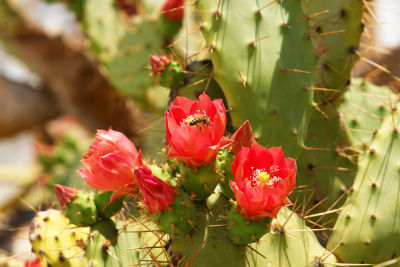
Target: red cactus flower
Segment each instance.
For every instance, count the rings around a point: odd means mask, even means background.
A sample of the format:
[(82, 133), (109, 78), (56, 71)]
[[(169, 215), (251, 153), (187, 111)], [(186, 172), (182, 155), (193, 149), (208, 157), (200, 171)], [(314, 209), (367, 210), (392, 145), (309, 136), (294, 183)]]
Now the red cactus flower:
[(162, 76), (162, 73), (165, 69), (171, 62), (171, 61), (168, 57), (164, 56), (150, 55), (151, 69), (152, 73), (152, 77), (158, 76), (156, 75)]
[(190, 167), (207, 165), (213, 161), (216, 157), (218, 150), (230, 144), (230, 140), (224, 137), (226, 122), (225, 108), (222, 99), (212, 100), (204, 93), (199, 96), (199, 100), (193, 101), (184, 97), (177, 97), (170, 107), (169, 112), (166, 112), (165, 118), (167, 138), (170, 146), (168, 157), (176, 157), (180, 159)]
[(40, 267), (42, 266), (39, 258), (35, 258), (37, 259), (30, 261), (32, 260), (25, 261), (24, 266), (25, 267)]
[(172, 21), (179, 21), (183, 19), (184, 14), (184, 10), (183, 6), (184, 4), (184, 0), (166, 0), (162, 8), (162, 12), (165, 18)]
[(140, 189), (142, 193), (143, 200), (148, 208), (150, 213), (153, 213), (167, 209), (169, 205), (173, 204), (175, 195), (175, 189), (157, 177), (153, 175), (151, 170), (145, 167), (141, 167), (135, 170), (135, 174), (137, 178)]
[(232, 169), (234, 181), (230, 181), (230, 185), (233, 191), (238, 204), (239, 210), (244, 218), (255, 219), (266, 217), (271, 217), (276, 218), (279, 211), (282, 206), (291, 205), (290, 201), (286, 198), (292, 191), (296, 183), (296, 162), (291, 158), (285, 158), (283, 151), (280, 147), (272, 147), (267, 149), (255, 143), (250, 147), (242, 147), (232, 164)]
[(241, 147), (251, 147), (256, 141), (251, 128), (249, 121), (246, 120), (238, 130), (233, 134), (231, 138), (232, 142), (232, 151), (236, 154), (240, 152)]
[(71, 201), (75, 198), (77, 194), (77, 190), (75, 189), (60, 185), (56, 184), (54, 184), (54, 187), (56, 195), (59, 201), (62, 208), (66, 208), (67, 207), (69, 202)]
[(77, 171), (89, 185), (95, 189), (107, 191), (114, 191), (110, 201), (112, 202), (124, 195), (131, 193), (136, 193), (138, 190), (137, 181), (134, 173), (134, 169), (143, 165), (141, 154), (130, 140), (126, 136), (119, 132), (115, 131), (110, 128), (108, 131), (102, 130), (97, 130), (96, 139), (91, 145), (88, 152), (83, 155), (83, 163), (85, 167)]

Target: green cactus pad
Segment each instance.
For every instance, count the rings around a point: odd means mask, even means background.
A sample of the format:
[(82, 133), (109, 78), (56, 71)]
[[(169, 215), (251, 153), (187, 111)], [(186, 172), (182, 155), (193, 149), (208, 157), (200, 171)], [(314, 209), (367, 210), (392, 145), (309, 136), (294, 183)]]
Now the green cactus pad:
[(187, 165), (181, 164), (180, 169), (182, 177), (182, 184), (190, 195), (194, 197), (195, 200), (203, 200), (208, 198), (214, 191), (219, 182), (219, 176), (216, 171), (214, 163), (212, 163), (207, 166), (202, 166), (193, 168), (189, 168)]
[(399, 190), (400, 186), (399, 171), (400, 139), (398, 131), (400, 124), (400, 117), (399, 106), (396, 105), (397, 109), (385, 118), (382, 126), (376, 134), (366, 153), (359, 158), (357, 175), (351, 192), (335, 225), (327, 246), (330, 249), (334, 249), (338, 258), (345, 262), (356, 263), (374, 264), (388, 261), (400, 254), (400, 207)]
[(312, 230), (306, 226), (305, 221), (300, 218), (295, 214), (293, 214), (289, 208), (283, 207), (280, 211), (276, 219), (273, 220), (270, 232), (261, 238), (259, 242), (251, 244), (252, 249), (247, 249), (247, 256), (250, 266), (296, 267), (301, 266), (314, 267), (319, 266), (330, 267), (337, 266), (329, 263), (338, 263), (337, 259), (328, 251), (320, 245)]
[(353, 144), (358, 148), (367, 148), (373, 139), (374, 134), (381, 126), (383, 119), (390, 113), (392, 108), (394, 108), (399, 98), (397, 95), (392, 92), (390, 88), (381, 86), (382, 87), (376, 86), (369, 82), (365, 82), (361, 79), (352, 79), (350, 89), (345, 94), (338, 109), (342, 114), (349, 129)]
[(240, 245), (243, 244), (247, 244), (252, 243), (257, 241), (264, 235), (269, 231), (270, 224), (272, 219), (268, 218), (262, 219), (255, 221), (243, 218), (241, 214), (237, 210), (237, 204), (235, 203), (231, 208), (228, 216), (227, 227), (229, 234), (229, 238), (235, 243)]
[(66, 214), (70, 221), (74, 224), (80, 226), (88, 226), (92, 225), (96, 222), (98, 218), (97, 209), (95, 202), (95, 196), (93, 192), (81, 191), (77, 191), (76, 197), (68, 203), (68, 207), (66, 210)]
[(231, 109), (230, 113), (234, 127), (239, 127), (245, 120), (249, 120), (256, 136), (261, 145), (282, 146), (285, 154), (295, 158), (299, 153), (305, 140), (308, 123), (311, 115), (313, 91), (306, 88), (313, 87), (314, 72), (316, 68), (317, 57), (314, 53), (308, 33), (308, 25), (304, 15), (301, 10), (300, 2), (295, 0), (285, 1), (272, 1), (270, 5), (254, 0), (221, 1), (207, 0), (199, 0), (198, 7), (203, 19), (202, 27), (204, 35), (211, 52), (211, 58), (214, 68), (215, 79), (221, 87)]
[[(140, 238), (141, 232), (145, 232), (140, 224), (124, 223), (118, 220), (115, 222), (111, 220), (103, 220), (92, 227), (86, 250), (89, 265), (95, 267), (115, 267), (136, 266), (145, 263), (150, 265), (152, 261), (148, 253), (146, 254), (147, 250), (153, 255), (151, 246), (146, 250), (143, 243)], [(154, 260), (156, 261), (158, 257), (154, 256)]]
[(143, 90), (154, 84), (154, 80), (150, 78), (149, 63), (149, 54), (159, 54), (162, 44), (162, 36), (159, 32), (157, 20), (150, 16), (136, 16), (131, 20), (127, 21), (118, 13), (113, 4), (114, 0), (87, 0), (85, 7), (85, 17), (84, 21), (85, 29), (90, 38), (92, 50), (102, 63), (111, 82), (115, 87), (127, 95), (141, 99), (145, 96)]
[(49, 266), (58, 267), (82, 267), (86, 266), (87, 262), (84, 252), (83, 247), (89, 235), (89, 227), (77, 227), (69, 222), (69, 221), (62, 212), (50, 209), (45, 211), (38, 212), (32, 222), (29, 238), (32, 246), (32, 250), (41, 260)]
[[(332, 103), (328, 103), (322, 107), (321, 112), (315, 112), (312, 117), (310, 122), (308, 135), (305, 145), (311, 149), (304, 150), (297, 161), (298, 170), (296, 184), (308, 186), (301, 190), (300, 200), (305, 198), (308, 205), (305, 209), (306, 213), (309, 209), (313, 208), (313, 213), (322, 213), (328, 209), (333, 210), (339, 208), (343, 204), (345, 199), (344, 195), (349, 192), (355, 178), (357, 157), (353, 155), (352, 146), (347, 128), (343, 118)], [(326, 227), (333, 226), (337, 213), (327, 213), (310, 220)], [(325, 225), (328, 221), (329, 225)]]
[(211, 196), (207, 201), (207, 207), (202, 203), (196, 203), (196, 212), (197, 216), (195, 222), (196, 227), (190, 235), (186, 236), (177, 236), (171, 240), (171, 261), (176, 263), (180, 262), (181, 266), (200, 267), (226, 266), (235, 267), (243, 267), (247, 266), (244, 251), (242, 247), (235, 244), (230, 240), (227, 234), (226, 223), (226, 217), (231, 205), (226, 198), (218, 193)]
[(195, 210), (194, 205), (187, 194), (183, 192), (179, 192), (175, 197), (173, 204), (169, 206), (167, 210), (162, 211), (161, 214), (154, 214), (153, 217), (158, 221), (160, 230), (166, 233), (175, 234), (186, 234), (192, 231), (194, 226), (195, 214)]
[(340, 91), (324, 91), (325, 98), (343, 93), (350, 81), (350, 73), (354, 64), (358, 57), (356, 53), (358, 49), (361, 35), (363, 31), (362, 17), (363, 11), (363, 1), (359, 0), (301, 0), (301, 6), (305, 14), (309, 17), (308, 21), (309, 27), (309, 34), (312, 40), (313, 46), (319, 58), (318, 67), (316, 74), (316, 85), (323, 88), (336, 89)]

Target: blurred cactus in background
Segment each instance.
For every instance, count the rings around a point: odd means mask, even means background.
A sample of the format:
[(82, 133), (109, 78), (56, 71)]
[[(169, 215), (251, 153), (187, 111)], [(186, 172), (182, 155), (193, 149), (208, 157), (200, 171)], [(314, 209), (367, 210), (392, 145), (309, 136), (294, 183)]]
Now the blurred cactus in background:
[[(4, 91), (4, 115), (0, 115), (0, 136), (4, 137), (35, 126), (37, 165), (41, 168), (36, 182), (30, 183), (27, 195), (36, 214), (30, 223), (29, 239), (34, 257), (25, 262), (15, 262), (5, 256), (7, 266), (345, 266), (400, 266), (400, 218), (398, 142), (399, 120), (398, 78), (386, 68), (367, 58), (360, 44), (375, 19), (372, 2), (360, 0), (29, 0), (52, 7), (63, 5), (75, 19), (75, 34), (55, 36), (35, 25), (26, 7), (17, 0), (2, 0), (0, 4), (0, 39), (5, 49), (23, 61), (40, 81), (35, 85), (28, 85), (0, 77), (0, 89)], [(394, 82), (378, 86), (367, 80), (375, 73), (356, 78), (352, 70), (358, 59), (391, 76)], [(39, 200), (37, 191), (44, 192), (47, 198)]]

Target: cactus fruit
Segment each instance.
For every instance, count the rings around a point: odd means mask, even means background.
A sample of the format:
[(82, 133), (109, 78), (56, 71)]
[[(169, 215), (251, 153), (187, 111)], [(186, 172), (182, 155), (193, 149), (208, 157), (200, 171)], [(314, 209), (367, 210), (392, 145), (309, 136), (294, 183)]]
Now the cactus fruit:
[(400, 115), (397, 105), (385, 118), (381, 127), (375, 135), (368, 151), (359, 158), (357, 175), (350, 194), (332, 231), (327, 247), (333, 250), (336, 256), (344, 262), (372, 264), (388, 261), (400, 254), (400, 246), (399, 193), (400, 183), (398, 178), (399, 174), (398, 156), (400, 152), (400, 139), (398, 131)]
[(194, 168), (190, 168), (183, 164), (180, 166), (181, 174), (183, 177), (182, 184), (185, 188), (187, 192), (197, 200), (204, 200), (208, 198), (214, 191), (219, 182), (219, 177), (213, 163), (207, 166)]
[(234, 199), (234, 195), (230, 186), (229, 181), (233, 179), (232, 168), (231, 170), (231, 165), (233, 161), (233, 153), (229, 151), (229, 150), (225, 148), (226, 149), (221, 149), (218, 153), (216, 160), (216, 169), (218, 174), (220, 178), (219, 182), (221, 189), (221, 191), (226, 197)]
[(333, 254), (322, 247), (315, 236), (312, 229), (308, 228), (303, 220), (286, 207), (283, 207), (278, 215), (277, 219), (273, 219), (271, 226), (270, 233), (266, 234), (259, 242), (251, 244), (252, 249), (247, 249), (247, 257), (251, 266), (284, 266), (290, 267), (305, 266), (309, 267), (320, 266), (335, 266), (338, 261)]
[(69, 266), (73, 267), (86, 266), (87, 261), (84, 253), (83, 246), (89, 235), (89, 227), (77, 227), (69, 222), (69, 220), (59, 211), (50, 209), (46, 211), (40, 211), (35, 217), (32, 222), (29, 238), (32, 246), (32, 250), (42, 262), (46, 263), (49, 266), (59, 267), (64, 266)]
[(153, 214), (152, 216), (158, 224), (160, 230), (166, 233), (175, 234), (179, 234), (183, 235), (191, 232), (194, 226), (195, 214), (195, 208), (193, 203), (187, 194), (183, 192), (180, 192), (175, 196), (173, 204), (159, 214)]
[(230, 108), (233, 125), (238, 128), (247, 118), (253, 126), (254, 133), (261, 145), (282, 146), (286, 154), (297, 157), (303, 145), (312, 108), (312, 102), (313, 90), (307, 90), (313, 88), (313, 75), (316, 68), (317, 57), (314, 53), (310, 40), (307, 36), (308, 30), (307, 20), (301, 10), (300, 1), (272, 1), (270, 5), (266, 5), (254, 0), (229, 1), (225, 0), (218, 1), (200, 0), (197, 4), (203, 18), (202, 29), (209, 48), (211, 52), (211, 58), (214, 68), (214, 77), (223, 90)]
[[(76, 194), (67, 200), (66, 209), (66, 214), (70, 221), (74, 224), (80, 226), (88, 226), (93, 224), (97, 221), (98, 217), (97, 212), (97, 208), (95, 202), (95, 195), (93, 192), (81, 191), (76, 191)], [(56, 189), (57, 191), (57, 186)]]
[(232, 205), (232, 206), (230, 211), (228, 215), (227, 228), (229, 233), (228, 235), (231, 240), (235, 243), (240, 245), (241, 244), (247, 244), (252, 243), (257, 241), (264, 235), (269, 231), (270, 224), (272, 219), (270, 217), (262, 218), (264, 219), (252, 220), (243, 218), (239, 211), (237, 209), (237, 203)]
[(184, 266), (186, 264), (192, 267), (215, 266), (228, 266), (237, 267), (246, 266), (246, 261), (243, 249), (231, 241), (227, 235), (226, 228), (226, 220), (227, 212), (231, 205), (225, 197), (218, 192), (207, 199), (206, 205), (199, 203), (196, 207), (195, 229), (188, 236), (176, 235), (171, 241), (170, 250), (172, 254), (172, 262), (179, 263)]

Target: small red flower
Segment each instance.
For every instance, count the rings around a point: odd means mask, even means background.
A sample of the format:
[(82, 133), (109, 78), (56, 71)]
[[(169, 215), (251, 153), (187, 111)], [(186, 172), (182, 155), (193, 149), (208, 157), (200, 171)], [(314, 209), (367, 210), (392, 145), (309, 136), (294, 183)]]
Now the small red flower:
[(165, 69), (171, 62), (171, 61), (168, 57), (164, 56), (150, 55), (150, 61), (151, 65), (152, 77), (158, 76), (156, 75), (162, 76), (162, 73)]
[(31, 261), (29, 260), (30, 261), (26, 261), (25, 260), (24, 267), (40, 267), (42, 266), (39, 258), (35, 258), (37, 259)]
[(169, 205), (173, 204), (175, 195), (175, 188), (169, 185), (157, 177), (153, 175), (151, 170), (145, 167), (141, 167), (135, 170), (135, 174), (142, 194), (143, 200), (148, 208), (150, 213), (153, 213), (167, 209)]
[(234, 154), (238, 154), (241, 148), (242, 147), (251, 147), (256, 141), (251, 128), (249, 121), (246, 120), (238, 130), (233, 134), (231, 138), (232, 142), (232, 150)]
[(75, 198), (77, 194), (77, 190), (75, 189), (60, 185), (56, 184), (54, 184), (54, 187), (56, 195), (59, 201), (62, 208), (66, 208), (67, 207), (69, 202), (71, 201)]
[(162, 8), (162, 12), (165, 18), (172, 21), (179, 21), (183, 19), (184, 14), (184, 10), (183, 6), (184, 4), (184, 0), (166, 0)]
[(238, 204), (239, 210), (244, 218), (255, 219), (266, 217), (271, 217), (276, 218), (279, 211), (282, 206), (291, 205), (290, 201), (286, 198), (292, 191), (296, 183), (296, 162), (291, 158), (285, 158), (283, 151), (280, 147), (272, 147), (267, 149), (255, 143), (250, 147), (242, 147), (232, 164), (232, 169), (234, 181), (230, 181), (230, 185), (233, 191)]
[(208, 95), (204, 93), (199, 96), (199, 100), (193, 101), (184, 97), (177, 97), (170, 107), (169, 112), (166, 112), (165, 118), (167, 138), (170, 146), (168, 157), (176, 157), (180, 159), (190, 167), (207, 165), (215, 160), (218, 150), (230, 144), (230, 140), (224, 137), (226, 125), (226, 116), (223, 101), (219, 99), (211, 101)]
[(131, 193), (136, 193), (138, 190), (137, 181), (134, 173), (134, 169), (143, 165), (141, 154), (130, 140), (126, 136), (119, 132), (115, 131), (110, 128), (108, 131), (102, 130), (98, 130), (96, 136), (96, 141), (91, 144), (89, 151), (83, 155), (83, 163), (85, 167), (77, 171), (90, 186), (95, 189), (107, 191), (114, 191), (110, 201), (112, 202), (124, 195)]

